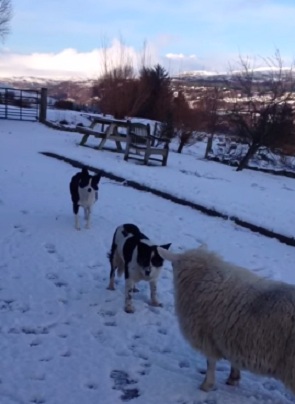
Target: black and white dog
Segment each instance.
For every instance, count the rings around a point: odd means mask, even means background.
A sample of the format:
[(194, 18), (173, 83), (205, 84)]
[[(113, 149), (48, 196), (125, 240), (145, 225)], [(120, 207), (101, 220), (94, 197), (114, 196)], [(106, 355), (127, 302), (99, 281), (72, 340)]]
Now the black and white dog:
[(86, 228), (90, 228), (90, 222), (91, 210), (93, 205), (98, 197), (98, 186), (101, 176), (99, 174), (92, 176), (88, 172), (87, 168), (82, 168), (81, 172), (77, 173), (71, 178), (70, 185), (70, 190), (73, 206), (73, 211), (75, 215), (75, 228), (80, 231), (79, 214), (78, 216), (79, 206), (82, 206), (84, 209), (86, 224)]
[[(108, 255), (111, 264), (110, 279), (108, 289), (115, 290), (115, 276), (116, 268), (119, 276), (124, 273), (125, 277), (125, 310), (128, 314), (134, 312), (134, 308), (132, 304), (132, 292), (136, 291), (135, 284), (142, 280), (149, 282), (150, 288), (151, 305), (156, 306), (162, 306), (157, 299), (157, 280), (161, 270), (164, 260), (158, 253), (157, 246), (148, 239), (135, 224), (124, 224), (116, 228), (113, 238), (111, 249)], [(165, 249), (169, 249), (171, 243), (160, 246)]]

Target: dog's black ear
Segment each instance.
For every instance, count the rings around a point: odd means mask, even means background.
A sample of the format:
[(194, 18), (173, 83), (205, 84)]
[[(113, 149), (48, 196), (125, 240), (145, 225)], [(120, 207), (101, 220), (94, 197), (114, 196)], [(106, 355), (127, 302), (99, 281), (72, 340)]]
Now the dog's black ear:
[(81, 171), (81, 175), (84, 177), (89, 176), (89, 173), (87, 168), (85, 167), (83, 167)]
[(98, 185), (99, 182), (101, 178), (101, 175), (100, 174), (96, 174), (96, 175), (92, 177), (92, 184), (94, 185)]
[(98, 187), (98, 186), (101, 176), (100, 174), (97, 174), (91, 177), (91, 184), (92, 188), (96, 191), (96, 201), (98, 198), (98, 193), (97, 195)]
[(168, 250), (170, 247), (172, 243), (169, 243), (167, 244), (159, 246), (162, 247), (164, 249)]

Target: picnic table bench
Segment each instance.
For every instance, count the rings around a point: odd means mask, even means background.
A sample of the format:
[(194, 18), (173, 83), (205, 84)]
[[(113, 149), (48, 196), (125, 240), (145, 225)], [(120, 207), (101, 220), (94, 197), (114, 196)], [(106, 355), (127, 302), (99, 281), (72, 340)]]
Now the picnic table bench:
[(148, 123), (147, 125), (140, 123), (130, 123), (127, 133), (127, 141), (124, 156), (124, 160), (128, 161), (129, 158), (134, 159), (142, 161), (147, 166), (150, 160), (160, 162), (162, 166), (166, 166), (169, 152), (169, 147), (170, 139), (153, 135), (150, 132), (150, 126)]

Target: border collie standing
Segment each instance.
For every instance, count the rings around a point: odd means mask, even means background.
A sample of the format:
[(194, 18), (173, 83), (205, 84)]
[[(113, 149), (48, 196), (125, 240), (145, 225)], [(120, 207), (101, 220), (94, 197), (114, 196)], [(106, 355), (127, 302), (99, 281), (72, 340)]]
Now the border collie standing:
[(101, 176), (99, 174), (92, 176), (88, 172), (87, 168), (83, 167), (81, 171), (73, 176), (70, 182), (70, 190), (73, 206), (73, 211), (75, 215), (75, 228), (80, 231), (79, 214), (78, 216), (79, 206), (82, 206), (84, 209), (85, 218), (86, 222), (86, 228), (90, 228), (90, 222), (91, 210), (93, 205), (98, 197), (98, 186)]
[[(132, 292), (136, 291), (134, 284), (142, 280), (149, 282), (150, 289), (151, 305), (156, 306), (162, 306), (157, 299), (157, 280), (161, 270), (164, 260), (158, 253), (157, 246), (148, 239), (135, 224), (124, 224), (116, 228), (113, 238), (111, 249), (108, 255), (111, 264), (110, 279), (108, 289), (115, 290), (115, 273), (117, 268), (118, 275), (121, 276), (124, 272), (125, 278), (125, 310), (128, 314), (134, 312), (134, 308), (132, 304)], [(160, 246), (165, 249), (169, 249), (171, 243)]]

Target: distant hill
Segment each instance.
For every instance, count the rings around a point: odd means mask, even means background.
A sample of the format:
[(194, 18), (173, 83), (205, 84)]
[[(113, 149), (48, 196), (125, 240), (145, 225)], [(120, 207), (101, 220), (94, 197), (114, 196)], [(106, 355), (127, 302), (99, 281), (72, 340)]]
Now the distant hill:
[[(11, 87), (22, 89), (31, 89), (38, 90), (43, 87), (48, 88), (48, 96), (58, 100), (63, 100), (67, 99), (72, 100), (77, 104), (89, 106), (92, 106), (92, 88), (95, 81), (94, 79), (71, 79), (65, 80), (47, 79), (36, 77), (9, 77), (5, 78), (0, 78), (0, 86)], [(201, 87), (224, 86), (230, 89), (235, 83), (231, 76), (226, 73), (222, 73), (203, 71), (189, 71), (171, 77), (172, 84), (176, 89), (179, 84), (184, 87), (184, 92), (189, 91), (194, 87)], [(270, 70), (269, 68), (262, 68), (254, 70), (255, 80), (260, 83), (264, 82), (266, 83), (269, 78)], [(290, 72), (289, 67), (285, 71)]]

